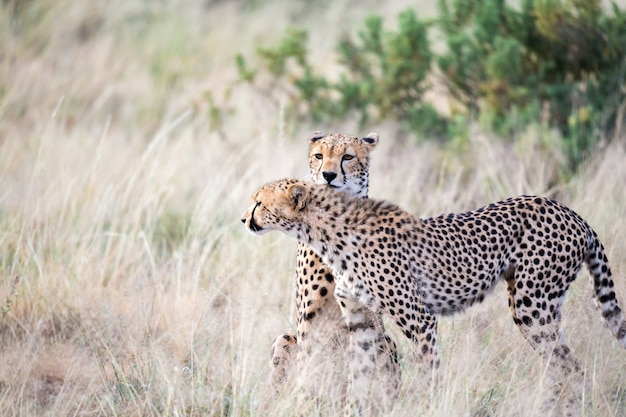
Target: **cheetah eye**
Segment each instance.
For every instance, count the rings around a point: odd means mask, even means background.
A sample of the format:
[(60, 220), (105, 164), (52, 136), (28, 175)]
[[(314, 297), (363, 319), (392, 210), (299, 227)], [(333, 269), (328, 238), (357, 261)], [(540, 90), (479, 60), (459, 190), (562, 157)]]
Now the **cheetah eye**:
[(342, 157), (342, 158), (344, 161), (348, 161), (354, 159), (354, 156), (353, 155), (349, 155), (347, 154)]
[(316, 153), (314, 156), (316, 159), (321, 160), (323, 159), (323, 154), (319, 153)]

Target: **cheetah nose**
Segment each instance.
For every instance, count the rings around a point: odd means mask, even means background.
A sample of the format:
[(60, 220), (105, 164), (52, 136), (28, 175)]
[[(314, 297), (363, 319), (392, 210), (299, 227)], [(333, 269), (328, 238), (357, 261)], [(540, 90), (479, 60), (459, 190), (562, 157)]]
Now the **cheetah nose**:
[(327, 183), (331, 183), (337, 176), (337, 172), (325, 171), (322, 174)]
[(246, 223), (246, 219), (245, 218), (241, 218), (241, 221), (244, 225)]

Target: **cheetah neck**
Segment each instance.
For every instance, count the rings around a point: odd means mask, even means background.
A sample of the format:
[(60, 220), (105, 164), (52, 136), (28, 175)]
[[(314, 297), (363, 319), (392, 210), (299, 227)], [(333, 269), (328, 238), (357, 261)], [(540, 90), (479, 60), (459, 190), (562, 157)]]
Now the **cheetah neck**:
[(328, 246), (334, 236), (340, 227), (345, 224), (352, 210), (353, 202), (362, 197), (350, 196), (346, 191), (338, 191), (317, 187), (312, 187), (309, 196), (305, 210), (302, 211), (301, 224), (297, 227), (298, 232), (296, 237), (301, 242), (314, 249), (320, 246)]
[(306, 207), (302, 212), (293, 229), (295, 237), (301, 242), (312, 249), (327, 263), (337, 271), (343, 269), (341, 264), (345, 259), (345, 253), (353, 251), (358, 244), (356, 240), (349, 238), (364, 232), (360, 229), (371, 220), (379, 215), (379, 210), (389, 208), (397, 209), (396, 205), (380, 200), (365, 199), (345, 192), (333, 190), (323, 186), (311, 185)]

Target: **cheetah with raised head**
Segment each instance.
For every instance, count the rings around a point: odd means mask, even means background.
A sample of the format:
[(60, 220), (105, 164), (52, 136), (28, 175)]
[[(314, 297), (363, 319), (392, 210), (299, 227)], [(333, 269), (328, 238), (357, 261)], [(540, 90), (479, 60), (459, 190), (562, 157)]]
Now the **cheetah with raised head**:
[(588, 266), (594, 289), (594, 300), (606, 324), (622, 346), (626, 349), (626, 321), (617, 301), (607, 257), (596, 234), (580, 216), (560, 203), (541, 197), (524, 196), (512, 198), (461, 214), (449, 214), (427, 219), (418, 219), (391, 203), (379, 200), (361, 199), (300, 180), (288, 179), (267, 184), (254, 193), (253, 203), (241, 217), (247, 229), (258, 236), (273, 230), (279, 230), (312, 248), (335, 271), (336, 281), (335, 295), (339, 300), (348, 327), (355, 326), (352, 310), (357, 306), (387, 314), (413, 343), (416, 355), (432, 367), (436, 367), (438, 360), (436, 345), (438, 317), (462, 311), (488, 296), (501, 278), (506, 283), (513, 320), (528, 343), (543, 356), (550, 366), (552, 385), (544, 404), (547, 414), (554, 412), (570, 415), (578, 414), (580, 369), (562, 335), (561, 312), (566, 292), (584, 264)]
[[(341, 358), (339, 351), (348, 344), (349, 333), (342, 316), (340, 308), (334, 296), (335, 278), (330, 268), (306, 245), (299, 243), (297, 251), (296, 284), (297, 335), (285, 334), (276, 338), (272, 346), (272, 382), (275, 388), (280, 387), (295, 367), (300, 378), (304, 379), (309, 391), (317, 391), (321, 378), (329, 357)], [(327, 135), (315, 130), (308, 139), (310, 176), (315, 183), (324, 185), (334, 190), (343, 191), (360, 198), (367, 198), (369, 181), (369, 155), (378, 143), (379, 136), (373, 132), (362, 138), (336, 133)], [(386, 387), (386, 401), (391, 404), (399, 392), (401, 381), (400, 369), (397, 360), (395, 343), (384, 331), (381, 314), (375, 314), (364, 308), (361, 313), (368, 317), (366, 328), (353, 329), (352, 335), (357, 341), (357, 351), (351, 353), (355, 358), (350, 365), (357, 367), (373, 366), (378, 368)], [(340, 370), (343, 361), (337, 360), (335, 365)], [(338, 381), (334, 381), (332, 389), (336, 390)]]

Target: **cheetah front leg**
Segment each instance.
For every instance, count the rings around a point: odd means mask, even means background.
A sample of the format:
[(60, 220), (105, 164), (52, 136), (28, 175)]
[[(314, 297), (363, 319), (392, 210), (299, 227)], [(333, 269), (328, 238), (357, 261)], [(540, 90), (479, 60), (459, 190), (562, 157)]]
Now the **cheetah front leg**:
[(296, 335), (284, 334), (275, 339), (272, 345), (270, 367), (271, 365), (271, 374), (270, 376), (272, 384), (275, 390), (278, 390), (285, 382), (288, 378), (294, 366), (294, 358), (296, 357), (297, 343)]
[(437, 317), (429, 312), (423, 305), (420, 299), (416, 300), (412, 298), (409, 311), (404, 316), (396, 314), (396, 323), (401, 328), (404, 333), (412, 342), (413, 357), (419, 365), (420, 391), (430, 398), (432, 398), (439, 384), (439, 375), (438, 370), (440, 362), (437, 345), (438, 327), (438, 321)]
[(417, 359), (423, 366), (424, 372), (430, 374), (430, 380), (434, 380), (436, 376), (436, 371), (440, 364), (437, 347), (438, 321), (437, 317), (426, 310), (422, 303), (417, 301), (415, 308), (417, 319), (414, 325), (417, 327), (417, 332), (407, 332), (405, 323), (408, 321), (402, 322), (401, 318), (397, 321), (400, 326), (405, 332), (405, 334), (412, 338), (414, 348), (414, 352)]
[(335, 296), (340, 305), (349, 333), (349, 355), (350, 369), (348, 399), (346, 406), (346, 415), (378, 415), (383, 411), (389, 411), (398, 395), (401, 385), (401, 376), (397, 356), (397, 347), (391, 338), (385, 335), (382, 316), (366, 306), (363, 302), (348, 290), (338, 285), (335, 289)]

